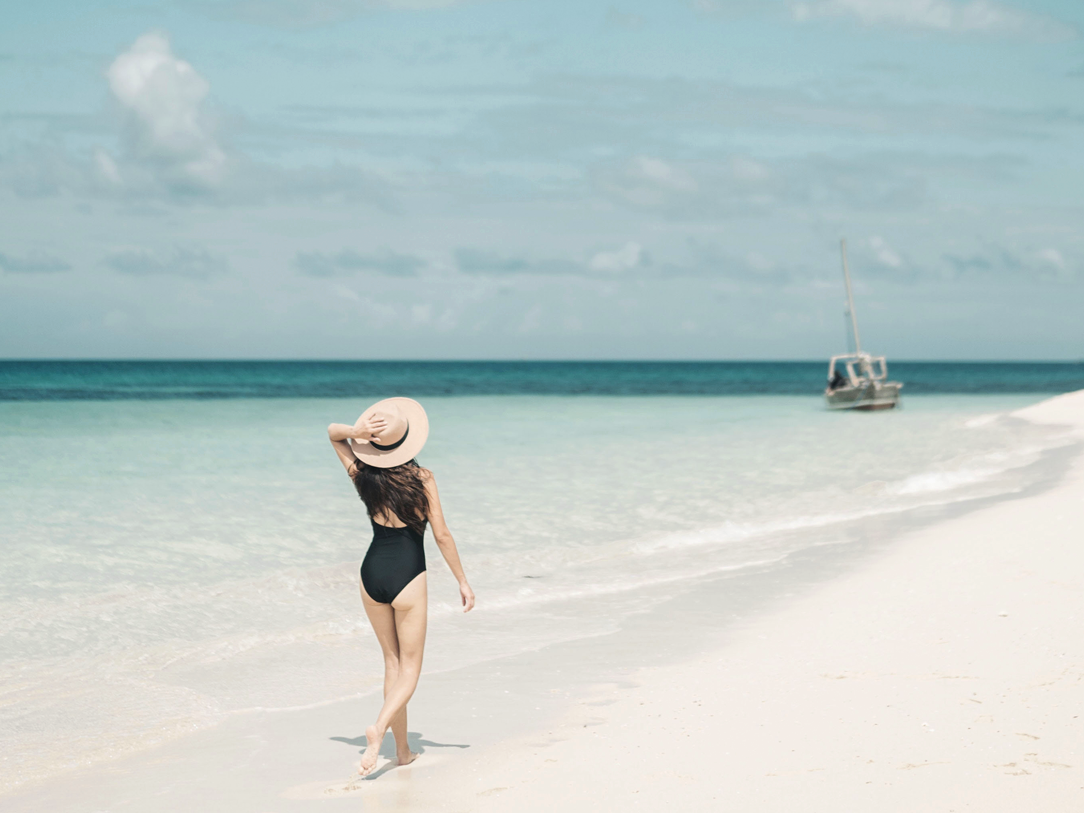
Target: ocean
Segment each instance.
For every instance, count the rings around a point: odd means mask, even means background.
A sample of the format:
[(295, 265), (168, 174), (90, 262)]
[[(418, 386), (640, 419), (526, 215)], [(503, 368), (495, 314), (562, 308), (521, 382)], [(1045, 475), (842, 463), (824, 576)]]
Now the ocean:
[[(439, 395), (810, 395), (824, 387), (826, 364), (821, 362), (662, 362), (300, 361), (0, 361), (0, 400), (125, 400), (335, 397), (380, 397), (387, 392), (405, 392), (417, 397)], [(906, 394), (1054, 394), (1084, 388), (1084, 362), (902, 362), (891, 364), (892, 378), (906, 382)]]
[(1019, 492), (1040, 477), (1044, 457), (1069, 441), (1060, 430), (1013, 419), (1010, 412), (1052, 394), (1084, 387), (1084, 364), (896, 363), (890, 372), (905, 383), (903, 410), (870, 414), (828, 412), (820, 395), (826, 365), (805, 363), (165, 362), (0, 362), (0, 656), (1, 792), (214, 726), (232, 715), (309, 707), (379, 691), (383, 665), (360, 604), (357, 571), (370, 535), (366, 514), (325, 437), (328, 422), (352, 422), (370, 401), (390, 395), (416, 396), (428, 410), (433, 431), (419, 461), (433, 470), (479, 606), (467, 617), (458, 611), (456, 588), (427, 534), (431, 604), (427, 670), (446, 670), (581, 637), (605, 634), (667, 593), (774, 567), (814, 545), (850, 545), (857, 522)]

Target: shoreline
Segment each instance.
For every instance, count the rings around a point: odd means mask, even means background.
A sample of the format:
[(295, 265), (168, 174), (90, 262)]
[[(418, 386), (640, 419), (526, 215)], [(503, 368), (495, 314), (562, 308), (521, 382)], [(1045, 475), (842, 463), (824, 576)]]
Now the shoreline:
[[(29, 787), (5, 798), (13, 809), (77, 809), (69, 795), (73, 785), (82, 788), (81, 806), (93, 799), (104, 809), (125, 809), (115, 801), (121, 786), (129, 799), (156, 797), (156, 810), (185, 810), (214, 787), (233, 800), (231, 810), (308, 810), (313, 801), (355, 806), (359, 800), (386, 802), (396, 809), (484, 809), (488, 798), (475, 795), (497, 788), (526, 787), (525, 772), (539, 750), (539, 737), (553, 741), (554, 720), (571, 744), (617, 723), (607, 715), (622, 705), (652, 671), (679, 677), (689, 671), (685, 664), (728, 652), (764, 619), (792, 612), (795, 604), (832, 591), (838, 582), (859, 577), (910, 544), (907, 540), (1006, 505), (1016, 506), (1062, 488), (1067, 470), (1080, 464), (1079, 449), (1073, 449), (1074, 461), (1052, 462), (1044, 480), (1018, 493), (917, 510), (901, 532), (898, 517), (880, 518), (856, 527), (851, 535), (868, 539), (859, 545), (831, 545), (796, 553), (787, 565), (744, 574), (738, 596), (728, 596), (729, 608), (713, 598), (720, 585), (737, 585), (725, 576), (699, 582), (602, 636), (606, 646), (596, 647), (598, 637), (553, 644), (538, 650), (425, 676), (424, 689), (411, 704), (413, 719), (427, 721), (419, 735), (411, 724), (411, 745), (425, 748), (422, 759), (409, 768), (389, 772), (383, 782), (352, 782), (329, 766), (348, 767), (359, 749), (362, 725), (341, 721), (365, 719), (366, 699), (343, 701), (305, 712), (250, 713), (158, 749), (90, 770), (57, 777), (46, 787)], [(676, 640), (668, 634), (667, 621), (680, 615), (704, 635), (700, 641)], [(204, 776), (233, 764), (232, 780), (222, 777), (199, 788), (189, 787), (177, 776)], [(510, 803), (530, 810), (521, 797), (513, 802), (505, 790), (492, 790), (497, 809)], [(545, 749), (573, 747), (550, 742)], [(606, 674), (622, 676), (606, 685)], [(493, 788), (472, 789), (489, 781)], [(645, 666), (645, 651), (654, 662)], [(172, 791), (162, 799), (163, 785)]]

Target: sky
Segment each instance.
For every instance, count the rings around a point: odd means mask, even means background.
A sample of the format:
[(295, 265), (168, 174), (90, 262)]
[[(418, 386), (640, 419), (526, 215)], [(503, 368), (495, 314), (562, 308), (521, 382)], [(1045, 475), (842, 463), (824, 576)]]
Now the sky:
[(0, 34), (0, 358), (822, 359), (847, 349), (839, 240), (846, 237), (863, 348), (899, 359), (1084, 359), (1084, 4), (1076, 0), (472, 0), (45, 0), (6, 7)]

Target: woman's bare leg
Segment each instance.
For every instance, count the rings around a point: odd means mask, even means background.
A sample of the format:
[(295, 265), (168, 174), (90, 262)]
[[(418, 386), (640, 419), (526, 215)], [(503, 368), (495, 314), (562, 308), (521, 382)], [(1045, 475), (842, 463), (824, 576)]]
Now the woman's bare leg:
[[(366, 613), (369, 617), (385, 657), (384, 682), (384, 704), (375, 723), (364, 730), (367, 744), (357, 772), (364, 776), (373, 771), (380, 746), (389, 727), (396, 740), (396, 755), (401, 765), (412, 763), (415, 757), (406, 741), (406, 703), (410, 700), (422, 672), (422, 658), (425, 648), (425, 637), (428, 597), (425, 573), (421, 572), (402, 590), (390, 606), (376, 603), (362, 591)], [(392, 654), (391, 640), (396, 642)]]
[[(408, 742), (407, 721), (407, 709), (405, 704), (400, 712), (393, 720), (390, 726), (396, 746), (396, 757), (399, 765), (406, 765), (413, 761), (418, 755), (410, 751)], [(385, 691), (385, 701), (387, 696)]]
[[(395, 742), (397, 760), (400, 765), (406, 765), (413, 761), (416, 755), (409, 751), (407, 725), (407, 707), (404, 705), (400, 712), (393, 720), (390, 727)], [(383, 691), (385, 701), (388, 694), (399, 675), (398, 637), (394, 625), (394, 610), (391, 610), (390, 631), (394, 641), (394, 650), (393, 657), (389, 657), (389, 652), (385, 651), (385, 671)], [(390, 605), (376, 605), (380, 607), (390, 609)]]
[[(361, 594), (366, 613), (381, 646), (385, 662), (384, 692), (384, 699), (399, 676), (399, 643), (395, 624), (394, 611), (390, 605), (378, 603), (370, 598), (361, 586)], [(401, 765), (409, 764), (417, 756), (409, 750), (407, 735), (407, 720), (405, 705), (390, 725), (396, 745), (397, 762)]]
[[(393, 601), (390, 608), (386, 605), (376, 605), (391, 612), (394, 632), (398, 643), (397, 676), (389, 686), (385, 683), (385, 700), (376, 723), (366, 729), (367, 747), (359, 767), (359, 774), (366, 775), (375, 767), (380, 745), (387, 730), (394, 725), (393, 734), (396, 738), (397, 752), (401, 765), (413, 760), (406, 741), (406, 705), (415, 690), (421, 671), (427, 620), (427, 590), (426, 575), (424, 571), (408, 584)], [(382, 630), (387, 634), (386, 615), (378, 613)], [(401, 736), (395, 733), (401, 716)], [(381, 640), (381, 631), (376, 634)], [(367, 614), (370, 606), (366, 603)]]

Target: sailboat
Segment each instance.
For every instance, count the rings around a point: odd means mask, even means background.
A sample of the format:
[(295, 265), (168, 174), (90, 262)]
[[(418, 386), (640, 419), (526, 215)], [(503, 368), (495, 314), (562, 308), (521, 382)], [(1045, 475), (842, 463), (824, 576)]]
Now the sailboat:
[(887, 364), (884, 356), (874, 356), (861, 349), (847, 259), (846, 239), (841, 241), (842, 263), (847, 295), (847, 310), (854, 340), (855, 352), (833, 356), (830, 361), (828, 371), (828, 384), (824, 393), (829, 409), (881, 410), (895, 408), (900, 401), (901, 382), (887, 381)]

